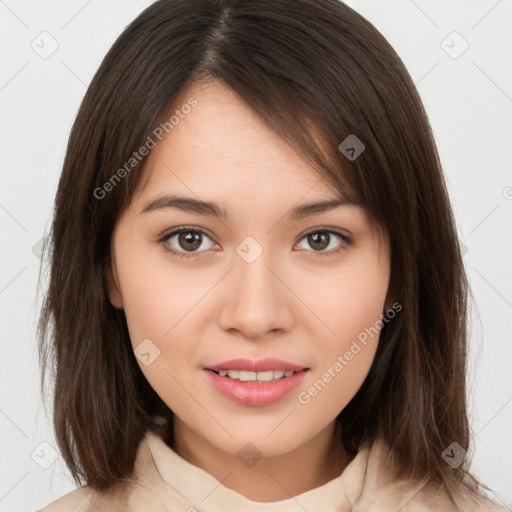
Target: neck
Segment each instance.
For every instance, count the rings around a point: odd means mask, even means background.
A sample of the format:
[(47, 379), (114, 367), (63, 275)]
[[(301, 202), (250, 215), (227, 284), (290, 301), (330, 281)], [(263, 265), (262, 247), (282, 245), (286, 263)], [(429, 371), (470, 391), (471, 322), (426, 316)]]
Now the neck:
[(268, 502), (284, 500), (320, 486), (341, 475), (353, 456), (347, 453), (341, 441), (340, 436), (333, 423), (305, 444), (288, 453), (272, 457), (263, 457), (249, 467), (243, 465), (238, 457), (218, 449), (203, 438), (198, 436), (176, 417), (174, 417), (173, 437), (166, 442), (176, 453), (190, 463), (206, 471), (226, 487), (255, 502)]

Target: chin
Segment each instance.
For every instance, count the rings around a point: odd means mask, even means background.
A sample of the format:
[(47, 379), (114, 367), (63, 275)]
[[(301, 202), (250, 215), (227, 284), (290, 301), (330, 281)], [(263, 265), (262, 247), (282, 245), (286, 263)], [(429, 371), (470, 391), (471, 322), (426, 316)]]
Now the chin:
[(240, 456), (247, 452), (257, 457), (273, 457), (285, 455), (295, 450), (310, 440), (314, 436), (308, 437), (302, 427), (295, 430), (291, 430), (289, 425), (285, 426), (286, 421), (281, 425), (282, 418), (276, 422), (272, 422), (272, 428), (258, 428), (250, 429), (241, 427), (237, 429), (232, 428), (228, 428), (229, 432), (233, 437), (226, 435), (217, 435), (212, 438), (211, 429), (204, 438), (208, 443), (214, 446), (218, 449), (234, 456)]

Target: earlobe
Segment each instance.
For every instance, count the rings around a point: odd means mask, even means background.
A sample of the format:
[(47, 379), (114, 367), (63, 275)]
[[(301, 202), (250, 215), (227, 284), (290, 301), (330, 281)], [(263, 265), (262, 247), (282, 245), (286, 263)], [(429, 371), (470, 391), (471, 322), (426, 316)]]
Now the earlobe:
[(113, 274), (111, 266), (106, 269), (106, 278), (107, 288), (109, 296), (110, 301), (115, 308), (119, 309), (123, 309), (123, 304), (117, 277), (114, 266), (114, 273)]

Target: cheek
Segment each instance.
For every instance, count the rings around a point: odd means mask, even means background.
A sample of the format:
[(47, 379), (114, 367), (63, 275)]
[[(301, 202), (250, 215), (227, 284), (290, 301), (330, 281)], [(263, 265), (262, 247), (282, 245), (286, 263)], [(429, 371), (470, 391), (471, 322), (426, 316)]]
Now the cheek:
[[(140, 368), (153, 389), (171, 409), (186, 407), (188, 394), (183, 392), (183, 361), (192, 361), (197, 348), (193, 334), (193, 325), (195, 324), (194, 307), (206, 291), (196, 281), (192, 287), (189, 276), (178, 269), (172, 270), (169, 264), (165, 264), (165, 258), (155, 258), (147, 251), (136, 251), (133, 247), (131, 253), (118, 266), (119, 279), (122, 284), (123, 305), (132, 346)], [(193, 385), (188, 384), (187, 389), (193, 392)]]
[(385, 293), (369, 293), (373, 290), (365, 290), (358, 288), (357, 293), (348, 294), (338, 301), (338, 308), (333, 314), (330, 327), (336, 334), (328, 333), (315, 339), (321, 340), (317, 345), (317, 364), (302, 387), (297, 398), (299, 403), (305, 407), (305, 413), (311, 417), (326, 418), (334, 418), (339, 414), (355, 395), (365, 380), (373, 362), (378, 346), (380, 334), (378, 327), (384, 301)]
[(357, 343), (349, 349), (351, 360), (346, 359), (346, 352), (334, 354), (326, 365), (316, 371), (298, 393), (297, 400), (301, 407), (304, 418), (314, 418), (323, 423), (333, 420), (346, 406), (352, 399), (365, 381), (375, 355), (376, 344), (365, 346), (361, 344), (356, 348)]
[[(195, 365), (200, 340), (199, 331), (201, 308), (204, 304), (201, 300), (219, 278), (211, 274), (203, 279), (196, 273), (185, 272), (177, 265), (171, 265), (163, 252), (142, 247), (139, 250), (136, 244), (131, 244), (131, 250), (123, 252), (124, 258), (119, 258), (117, 270), (122, 287), (123, 304), (132, 346), (142, 371), (151, 385), (169, 406), (174, 406), (176, 398), (184, 394), (179, 382), (183, 382), (184, 360), (190, 365)], [(145, 359), (139, 355), (151, 352), (151, 364), (145, 365)], [(153, 353), (158, 355), (153, 361)]]
[(338, 273), (334, 273), (327, 289), (316, 288), (310, 291), (313, 295), (312, 301), (318, 309), (317, 313), (323, 322), (315, 322), (313, 328), (317, 333), (314, 337), (318, 356), (317, 365), (300, 391), (298, 402), (307, 408), (308, 414), (335, 417), (350, 401), (362, 385), (374, 360), (380, 337), (379, 320), (384, 309), (389, 277), (388, 270), (370, 252), (366, 258), (363, 253)]
[[(129, 252), (125, 250), (123, 258), (119, 258), (117, 270), (122, 287), (123, 306), (126, 316), (132, 342), (135, 347), (142, 339), (149, 338), (165, 344), (182, 324), (182, 322), (208, 288), (208, 283), (201, 284), (194, 276), (169, 263), (164, 252), (160, 248), (148, 250), (147, 246), (132, 244)], [(124, 250), (120, 243), (119, 251)]]
[(315, 309), (316, 314), (320, 321), (315, 323), (324, 334), (321, 338), (326, 341), (328, 347), (344, 350), (358, 335), (374, 325), (384, 311), (389, 279), (389, 271), (370, 253), (366, 258), (364, 254), (343, 266), (339, 271), (333, 271), (329, 279), (317, 280), (318, 286), (311, 288), (312, 281), (308, 281), (307, 298)]

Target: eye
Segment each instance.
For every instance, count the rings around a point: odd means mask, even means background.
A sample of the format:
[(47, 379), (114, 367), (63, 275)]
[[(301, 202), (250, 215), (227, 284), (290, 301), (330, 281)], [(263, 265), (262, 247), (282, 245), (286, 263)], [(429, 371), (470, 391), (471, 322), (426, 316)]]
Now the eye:
[(212, 248), (215, 245), (208, 234), (204, 231), (198, 228), (183, 227), (164, 235), (159, 241), (165, 251), (176, 257), (183, 258), (189, 258), (196, 255), (198, 251), (204, 244), (205, 238), (209, 239), (211, 243), (210, 247), (206, 247), (206, 249)]
[[(166, 234), (158, 240), (167, 253), (170, 253), (172, 257), (185, 258), (196, 256), (200, 252), (204, 252), (198, 250), (204, 245), (205, 239), (209, 239), (212, 245), (202, 248), (205, 250), (218, 246), (213, 242), (211, 238), (204, 230), (194, 227), (182, 227)], [(317, 229), (306, 234), (300, 239), (306, 241), (313, 250), (311, 255), (324, 256), (328, 256), (342, 251), (352, 244), (351, 238), (339, 232), (328, 229)], [(341, 242), (335, 243), (337, 237)]]
[[(314, 255), (323, 256), (328, 256), (342, 251), (352, 244), (351, 240), (348, 236), (336, 231), (328, 229), (317, 229), (304, 235), (301, 240), (305, 240), (309, 246), (313, 248)], [(336, 244), (335, 237), (342, 241)], [(330, 248), (330, 250), (326, 251), (325, 250)]]

